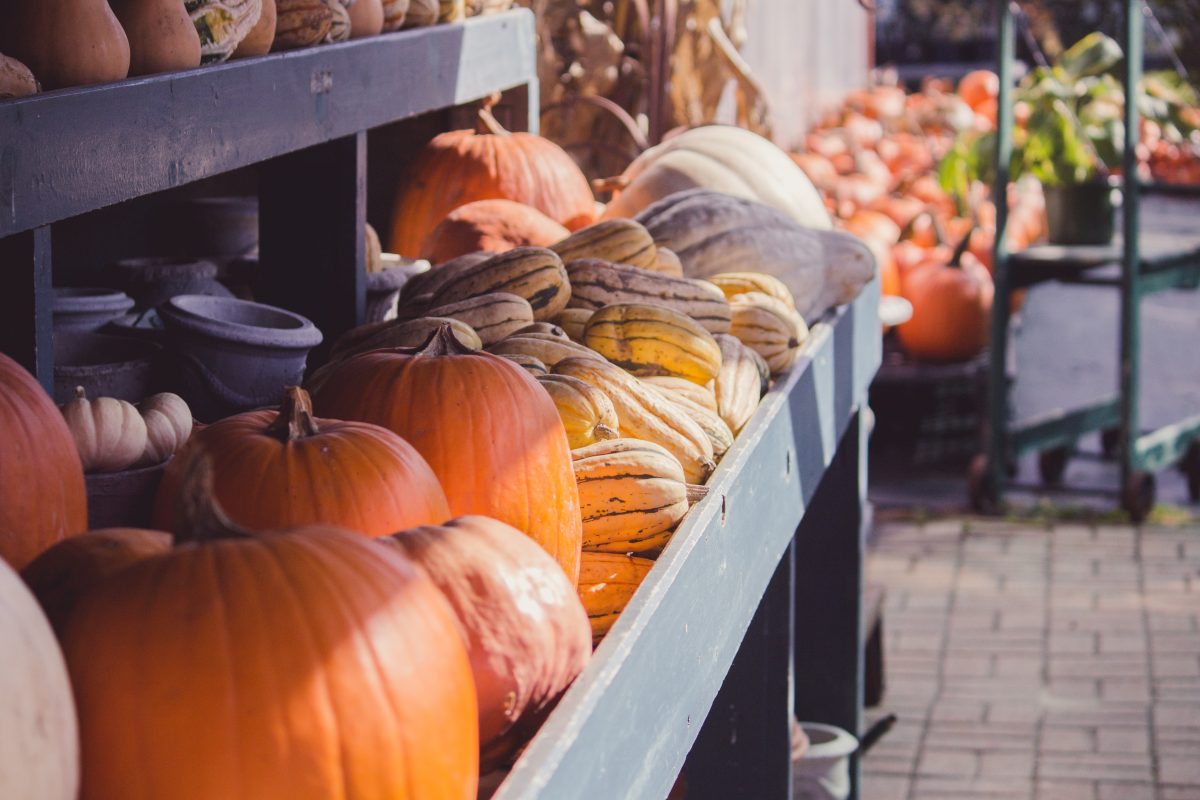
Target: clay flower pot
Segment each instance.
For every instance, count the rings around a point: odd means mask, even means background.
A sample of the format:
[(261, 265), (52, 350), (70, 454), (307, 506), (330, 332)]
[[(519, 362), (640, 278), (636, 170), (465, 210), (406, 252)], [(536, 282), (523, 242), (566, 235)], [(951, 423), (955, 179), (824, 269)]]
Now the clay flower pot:
[(102, 288), (63, 287), (54, 289), (53, 314), (53, 325), (55, 332), (74, 332), (81, 333), (94, 332), (111, 320), (124, 315), (132, 309), (135, 301), (123, 292), (114, 289)]

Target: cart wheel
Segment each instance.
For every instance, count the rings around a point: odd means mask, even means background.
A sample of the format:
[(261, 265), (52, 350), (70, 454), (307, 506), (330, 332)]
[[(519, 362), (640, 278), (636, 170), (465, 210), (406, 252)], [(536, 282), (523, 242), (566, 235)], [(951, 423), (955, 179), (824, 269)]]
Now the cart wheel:
[(980, 514), (996, 514), (999, 509), (999, 498), (998, 493), (990, 475), (986, 454), (978, 454), (973, 458), (968, 471), (968, 496), (971, 509)]
[(1136, 524), (1145, 520), (1155, 504), (1156, 490), (1155, 478), (1151, 472), (1138, 471), (1131, 474), (1123, 489), (1121, 497), (1121, 506)]
[(1101, 436), (1102, 452), (1105, 459), (1111, 460), (1116, 458), (1120, 440), (1120, 428), (1108, 428), (1103, 430)]
[(1065, 446), (1046, 450), (1039, 453), (1038, 464), (1039, 472), (1043, 485), (1056, 486), (1060, 484), (1071, 454), (1071, 449)]
[(1195, 440), (1189, 446), (1179, 466), (1186, 476), (1190, 502), (1195, 503), (1200, 502), (1200, 440)]

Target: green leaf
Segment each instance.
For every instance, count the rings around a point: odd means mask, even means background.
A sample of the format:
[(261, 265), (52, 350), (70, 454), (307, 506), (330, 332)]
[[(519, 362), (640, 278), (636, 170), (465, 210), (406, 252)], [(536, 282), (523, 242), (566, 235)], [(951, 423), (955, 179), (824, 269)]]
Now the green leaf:
[(1115, 40), (1098, 31), (1087, 35), (1060, 55), (1057, 66), (1074, 79), (1100, 74), (1107, 71), (1120, 62), (1123, 57), (1122, 50)]

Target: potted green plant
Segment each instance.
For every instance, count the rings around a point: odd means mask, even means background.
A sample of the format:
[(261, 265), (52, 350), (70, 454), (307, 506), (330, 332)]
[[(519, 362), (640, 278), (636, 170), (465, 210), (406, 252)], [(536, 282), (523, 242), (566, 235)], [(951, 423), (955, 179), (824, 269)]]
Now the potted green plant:
[[(1062, 53), (1055, 65), (1033, 69), (1018, 86), (1014, 99), (1019, 110), (1010, 173), (1015, 178), (1028, 174), (1038, 180), (1044, 189), (1050, 242), (1057, 244), (1105, 244), (1112, 240), (1114, 225), (1114, 196), (1118, 193), (1112, 176), (1121, 169), (1124, 143), (1124, 94), (1122, 84), (1111, 71), (1124, 58), (1119, 45), (1111, 38), (1099, 32), (1090, 34)], [(995, 133), (974, 131), (963, 134), (940, 164), (940, 176), (944, 187), (964, 198), (973, 180), (994, 183)], [(1164, 75), (1146, 75), (1139, 98), (1141, 115), (1177, 132), (1190, 127), (1183, 119), (1193, 100), (1185, 89)]]

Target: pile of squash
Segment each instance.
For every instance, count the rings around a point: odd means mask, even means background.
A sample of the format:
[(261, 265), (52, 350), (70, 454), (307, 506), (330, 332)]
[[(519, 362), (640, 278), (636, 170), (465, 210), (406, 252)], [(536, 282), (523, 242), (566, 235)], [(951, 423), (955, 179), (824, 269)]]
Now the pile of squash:
[[(987, 186), (974, 185), (962, 196), (954, 196), (944, 188), (937, 169), (959, 130), (995, 128), (998, 81), (990, 71), (976, 71), (964, 77), (955, 90), (941, 81), (928, 81), (920, 92), (909, 94), (897, 86), (875, 86), (849, 94), (842, 106), (807, 134), (804, 151), (792, 156), (820, 191), (839, 228), (854, 233), (871, 246), (879, 262), (883, 294), (905, 297), (912, 305), (912, 318), (895, 329), (898, 341), (907, 354), (917, 360), (937, 362), (966, 361), (979, 355), (987, 345), (993, 290), (991, 273), (996, 211)], [(1023, 181), (1009, 188), (1008, 247), (1019, 250), (1045, 235), (1044, 203), (1037, 182)]]
[(6, 8), (4, 25), (0, 26), (0, 99), (30, 95), (42, 88), (48, 90), (116, 81), (129, 77), (197, 68), (199, 65), (375, 35), (381, 32), (458, 21), (468, 16), (505, 10), (512, 0), (54, 0), (12, 0)]

